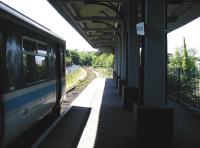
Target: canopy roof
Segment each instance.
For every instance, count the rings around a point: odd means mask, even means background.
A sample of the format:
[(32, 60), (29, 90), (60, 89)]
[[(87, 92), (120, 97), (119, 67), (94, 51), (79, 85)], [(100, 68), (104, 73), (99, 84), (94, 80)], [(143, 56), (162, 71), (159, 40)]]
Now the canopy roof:
[[(63, 17), (83, 36), (93, 47), (102, 50), (107, 51), (111, 51), (115, 48), (117, 41), (117, 36), (120, 35), (119, 31), (121, 22), (127, 19), (128, 15), (128, 0), (48, 0)], [(200, 0), (168, 0), (168, 10), (167, 14), (168, 20), (168, 32), (169, 32), (197, 18), (200, 14)], [(122, 14), (123, 12), (123, 18)]]

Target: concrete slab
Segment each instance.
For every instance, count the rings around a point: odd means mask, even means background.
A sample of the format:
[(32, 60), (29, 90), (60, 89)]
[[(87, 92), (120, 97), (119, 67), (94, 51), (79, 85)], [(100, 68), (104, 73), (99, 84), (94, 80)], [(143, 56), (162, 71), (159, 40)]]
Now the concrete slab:
[(45, 139), (39, 146), (39, 148), (70, 148), (74, 147), (83, 148), (113, 148), (111, 147), (118, 148), (127, 147), (125, 148), (133, 147), (133, 130), (132, 126), (133, 122), (133, 115), (132, 111), (126, 111), (122, 110), (121, 105), (122, 105), (121, 98), (119, 97), (116, 89), (114, 80), (111, 79), (97, 78), (82, 92), (78, 98), (74, 101), (70, 110), (50, 133)]
[(174, 134), (174, 148), (200, 148), (200, 114), (198, 114), (190, 110), (185, 106), (178, 103), (170, 99), (168, 99), (168, 106), (170, 107), (174, 107), (175, 109), (175, 120), (174, 125), (175, 123)]
[(122, 108), (122, 102), (121, 98), (118, 94), (116, 88), (115, 90), (115, 85), (114, 80), (108, 79), (107, 79), (105, 83), (105, 87), (104, 89), (101, 107), (99, 117), (98, 127), (96, 135), (96, 140), (94, 146), (96, 148), (130, 148), (134, 147), (133, 138), (133, 111), (124, 111)]
[[(133, 128), (134, 122), (133, 115), (133, 111), (127, 111), (122, 109), (122, 100), (119, 95), (115, 87), (115, 80), (101, 78), (97, 78), (90, 83), (86, 89), (82, 92), (72, 104), (72, 106), (70, 110), (40, 144), (38, 147), (41, 148), (84, 148), (128, 148), (135, 147), (134, 138), (134, 134), (135, 132)], [(193, 112), (189, 110), (186, 107), (168, 99), (168, 107), (175, 107), (175, 117), (174, 140), (174, 148), (189, 148), (187, 147), (196, 148), (200, 148), (200, 115)]]

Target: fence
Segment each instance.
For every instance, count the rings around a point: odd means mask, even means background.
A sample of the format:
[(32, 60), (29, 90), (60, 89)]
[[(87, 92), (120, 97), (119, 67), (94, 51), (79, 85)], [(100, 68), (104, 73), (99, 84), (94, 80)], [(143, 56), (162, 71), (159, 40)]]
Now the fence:
[(77, 70), (80, 66), (76, 65), (72, 65), (68, 67), (66, 67), (66, 74), (68, 74), (72, 73)]
[(199, 109), (200, 109), (200, 73), (198, 70), (188, 71), (184, 71), (179, 68), (168, 69), (168, 94), (175, 96), (177, 100), (188, 104)]

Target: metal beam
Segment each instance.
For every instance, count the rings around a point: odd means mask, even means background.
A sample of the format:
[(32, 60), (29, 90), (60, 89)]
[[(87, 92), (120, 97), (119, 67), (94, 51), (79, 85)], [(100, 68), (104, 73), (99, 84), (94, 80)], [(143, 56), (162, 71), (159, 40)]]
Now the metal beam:
[(112, 34), (105, 34), (101, 35), (88, 35), (88, 38), (92, 39), (93, 37), (93, 39), (100, 38), (105, 38), (106, 39), (113, 38), (115, 36)]
[(98, 48), (103, 49), (101, 48), (113, 50), (113, 47), (109, 46), (101, 45), (96, 45), (98, 46), (93, 46), (94, 48)]
[(85, 2), (85, 3), (90, 2), (128, 2), (128, 0), (58, 0), (62, 2), (72, 3), (76, 3)]
[(101, 44), (93, 44), (93, 47), (115, 47), (115, 45), (111, 45)]
[(115, 44), (111, 41), (112, 42), (104, 42), (98, 41), (100, 42), (96, 41), (98, 42), (93, 42), (93, 44), (97, 44), (98, 46), (98, 44), (107, 45), (111, 45)]
[(94, 43), (95, 42), (113, 42), (114, 41), (113, 38), (109, 38), (111, 39), (97, 39), (89, 40)]
[(96, 46), (101, 45), (109, 46), (107, 45), (111, 46), (114, 46), (114, 44), (110, 43), (93, 43), (93, 45), (98, 45)]
[(108, 28), (85, 28), (87, 29), (83, 29), (83, 31), (88, 32), (115, 32), (115, 30)]
[(106, 47), (113, 47), (115, 45), (111, 44), (93, 44), (93, 46), (94, 46), (98, 47), (96, 46), (103, 47), (101, 46)]
[(102, 36), (92, 37), (88, 36), (88, 37), (91, 41), (96, 40), (112, 40), (113, 38), (113, 36)]
[(114, 21), (115, 22), (120, 21), (120, 18), (118, 17), (103, 17), (92, 16), (88, 17), (74, 17), (74, 20), (79, 22), (83, 22), (98, 21)]

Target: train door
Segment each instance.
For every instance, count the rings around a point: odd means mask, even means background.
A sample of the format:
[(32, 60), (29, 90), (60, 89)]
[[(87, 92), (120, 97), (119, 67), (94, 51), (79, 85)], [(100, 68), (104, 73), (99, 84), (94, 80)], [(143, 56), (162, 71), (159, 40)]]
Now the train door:
[(61, 65), (60, 58), (61, 57), (60, 50), (60, 45), (58, 44), (57, 43), (55, 52), (56, 58), (55, 62), (56, 78), (56, 109), (58, 109), (59, 111), (60, 107), (61, 93), (61, 67), (60, 69)]

